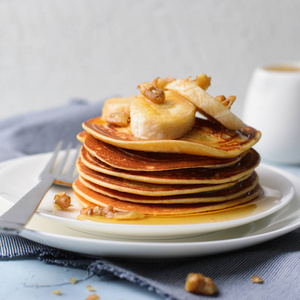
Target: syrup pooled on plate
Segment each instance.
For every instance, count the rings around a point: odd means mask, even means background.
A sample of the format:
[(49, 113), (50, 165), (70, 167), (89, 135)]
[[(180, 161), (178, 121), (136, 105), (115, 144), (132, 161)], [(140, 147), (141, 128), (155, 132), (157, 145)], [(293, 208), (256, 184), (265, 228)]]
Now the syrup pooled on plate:
[(142, 219), (130, 220), (121, 220), (111, 219), (99, 216), (78, 215), (78, 220), (90, 221), (103, 223), (120, 224), (147, 225), (168, 225), (191, 224), (203, 224), (221, 222), (231, 221), (245, 218), (262, 213), (267, 211), (279, 202), (281, 198), (281, 194), (279, 191), (264, 187), (264, 193), (258, 197), (255, 201), (230, 208), (224, 209), (218, 211), (196, 214), (190, 214), (178, 216), (146, 216)]

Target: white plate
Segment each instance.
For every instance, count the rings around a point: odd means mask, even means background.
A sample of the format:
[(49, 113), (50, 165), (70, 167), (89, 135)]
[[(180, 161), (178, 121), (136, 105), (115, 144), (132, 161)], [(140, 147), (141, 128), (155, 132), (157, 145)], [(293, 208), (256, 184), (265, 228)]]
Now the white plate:
[[(154, 241), (135, 241), (110, 237), (101, 237), (97, 234), (87, 233), (81, 233), (75, 230), (68, 228), (61, 223), (50, 218), (46, 219), (42, 214), (35, 214), (27, 229), (24, 229), (21, 234), (24, 237), (43, 244), (61, 249), (93, 256), (110, 256), (134, 258), (138, 257), (157, 258), (164, 258), (187, 257), (214, 254), (243, 248), (261, 243), (276, 238), (292, 231), (300, 227), (300, 179), (297, 177), (279, 169), (267, 166), (263, 166), (264, 172), (269, 172), (279, 174), (291, 181), (295, 188), (295, 195), (290, 203), (280, 210), (264, 218), (252, 223), (230, 229), (202, 235), (191, 237)], [(10, 205), (5, 199), (14, 197), (13, 195), (5, 193), (1, 189), (0, 206), (1, 212), (5, 211)], [(7, 171), (11, 166), (27, 160), (28, 159), (20, 159), (0, 165), (1, 174)], [(24, 186), (16, 184), (15, 188), (21, 191)]]
[[(275, 189), (279, 190), (282, 197), (275, 201), (271, 201), (270, 205), (262, 209), (253, 210), (249, 216), (240, 218), (233, 220), (208, 223), (173, 225), (140, 225), (118, 224), (109, 224), (75, 220), (79, 214), (80, 206), (77, 202), (75, 197), (71, 188), (53, 186), (46, 195), (39, 206), (38, 211), (32, 219), (32, 222), (38, 216), (45, 222), (52, 222), (81, 233), (91, 233), (95, 235), (121, 238), (122, 239), (149, 239), (153, 240), (162, 239), (171, 239), (191, 236), (238, 227), (261, 219), (277, 211), (287, 205), (294, 195), (294, 188), (292, 183), (286, 178), (280, 174), (280, 171), (265, 166), (261, 166), (257, 169), (260, 179), (260, 183), (267, 188)], [(12, 204), (16, 202), (33, 186), (38, 182), (38, 175), (48, 160), (50, 154), (42, 154), (15, 160), (11, 162), (10, 166), (0, 171), (0, 198)], [(62, 190), (67, 192), (72, 198), (73, 209), (67, 212), (55, 211), (53, 207), (53, 201), (54, 195)]]

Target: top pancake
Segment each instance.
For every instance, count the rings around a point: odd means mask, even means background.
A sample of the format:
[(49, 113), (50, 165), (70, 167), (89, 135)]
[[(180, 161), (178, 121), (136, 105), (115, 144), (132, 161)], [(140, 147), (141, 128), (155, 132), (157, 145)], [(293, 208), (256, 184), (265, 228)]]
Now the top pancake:
[(176, 140), (147, 140), (134, 137), (131, 131), (130, 124), (126, 127), (120, 127), (109, 124), (100, 117), (83, 122), (83, 128), (97, 139), (118, 147), (126, 149), (150, 152), (181, 153), (204, 156), (229, 158), (238, 156), (252, 147), (260, 139), (261, 133), (253, 128), (249, 127), (243, 128), (239, 131), (228, 130), (223, 126), (204, 119), (196, 118), (195, 124), (192, 130), (183, 137)]
[(136, 171), (160, 171), (193, 168), (221, 168), (233, 165), (239, 162), (245, 153), (233, 158), (217, 158), (194, 155), (173, 153), (146, 152), (142, 151), (137, 151), (120, 148), (103, 142), (89, 134), (85, 132), (82, 132), (77, 135), (78, 140), (82, 142), (89, 153), (90, 153), (101, 161), (113, 167), (120, 169)]

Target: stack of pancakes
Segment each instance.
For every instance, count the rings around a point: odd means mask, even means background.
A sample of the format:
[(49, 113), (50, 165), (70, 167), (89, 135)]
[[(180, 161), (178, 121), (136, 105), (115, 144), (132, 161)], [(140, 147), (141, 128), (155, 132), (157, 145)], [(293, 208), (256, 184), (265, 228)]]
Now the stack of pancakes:
[(79, 177), (73, 184), (75, 194), (81, 206), (97, 206), (104, 207), (111, 205), (117, 211), (137, 211), (150, 216), (177, 216), (210, 212), (237, 206), (251, 201), (259, 196), (262, 191), (255, 169), (258, 165), (260, 160), (259, 154), (251, 147), (260, 139), (260, 132), (250, 127), (246, 127), (238, 131), (228, 130), (223, 126), (204, 119), (197, 118), (193, 129), (181, 139), (173, 140), (147, 140), (134, 137), (131, 132), (130, 126), (124, 127), (113, 125), (99, 117), (83, 122), (84, 131), (78, 134), (79, 141), (83, 143), (80, 156), (77, 162)]

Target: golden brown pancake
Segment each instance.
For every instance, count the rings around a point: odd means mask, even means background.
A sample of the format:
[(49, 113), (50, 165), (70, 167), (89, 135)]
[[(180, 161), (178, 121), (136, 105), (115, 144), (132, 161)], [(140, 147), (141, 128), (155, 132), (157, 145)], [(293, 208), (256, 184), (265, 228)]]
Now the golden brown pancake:
[(73, 185), (74, 192), (79, 202), (84, 206), (98, 206), (105, 207), (109, 205), (113, 206), (115, 210), (124, 211), (137, 211), (149, 215), (180, 215), (200, 213), (218, 210), (228, 208), (246, 203), (258, 197), (262, 190), (259, 184), (251, 191), (235, 199), (222, 202), (213, 203), (181, 204), (146, 204), (134, 203), (126, 201), (121, 201), (96, 192), (86, 187), (78, 180), (76, 180)]
[[(85, 166), (81, 161), (79, 157), (77, 164), (77, 169), (79, 174), (84, 178), (92, 182), (105, 187), (129, 193), (137, 194), (142, 195), (150, 195), (162, 196), (171, 195), (186, 194), (202, 192), (220, 189), (216, 179), (212, 184), (209, 180), (209, 177), (203, 177), (203, 184), (158, 184), (135, 181), (109, 175), (94, 171)], [(250, 176), (252, 172), (248, 170), (240, 174), (237, 174), (233, 177), (228, 177), (220, 180), (220, 184), (223, 183), (230, 183), (234, 182), (236, 183), (241, 180), (243, 180)], [(202, 173), (201, 175), (206, 176)]]
[[(193, 184), (202, 183), (204, 179), (197, 180), (197, 178), (192, 176), (195, 172), (199, 173), (209, 172), (205, 169), (202, 169), (197, 172), (198, 169), (193, 170), (185, 169), (181, 170), (161, 171), (157, 172), (135, 171), (129, 171), (118, 169), (106, 164), (90, 154), (86, 149), (82, 147), (81, 152), (81, 162), (86, 166), (94, 171), (126, 179), (133, 180), (150, 183), (165, 184)], [(248, 163), (251, 161), (251, 156), (249, 155)], [(232, 183), (228, 182), (228, 186), (232, 185)], [(217, 172), (210, 171), (211, 174)], [(218, 174), (218, 179), (220, 179), (220, 174)]]
[[(88, 180), (100, 185), (106, 183), (117, 187), (114, 189), (121, 188), (121, 187), (126, 188), (137, 186), (139, 190), (148, 190), (153, 193), (156, 185), (160, 186), (165, 185), (191, 185), (193, 186), (187, 186), (188, 189), (193, 189), (197, 187), (193, 185), (205, 184), (213, 185), (236, 182), (250, 175), (259, 163), (260, 159), (259, 155), (255, 150), (251, 149), (241, 161), (235, 166), (219, 169), (208, 169), (198, 168), (178, 170), (151, 172), (139, 172), (119, 170), (117, 169), (96, 161), (88, 161), (88, 159), (85, 155), (87, 152), (83, 151), (82, 156), (78, 161), (78, 173)], [(179, 190), (183, 191), (185, 187), (180, 187)]]
[(231, 200), (239, 197), (252, 190), (258, 183), (258, 178), (257, 174), (253, 171), (252, 175), (245, 180), (237, 183), (232, 187), (220, 190), (209, 192), (190, 194), (184, 195), (162, 196), (149, 196), (137, 195), (118, 191), (106, 188), (93, 183), (81, 177), (78, 179), (83, 185), (92, 190), (102, 194), (119, 200), (140, 203), (164, 204), (185, 203), (200, 203), (219, 202)]
[(233, 158), (215, 158), (211, 157), (185, 154), (173, 153), (146, 152), (142, 151), (137, 151), (120, 148), (103, 142), (84, 132), (80, 132), (77, 137), (79, 141), (81, 141), (92, 156), (96, 157), (103, 162), (113, 167), (120, 169), (139, 171), (155, 171), (170, 170), (192, 168), (219, 168), (229, 166), (238, 163), (245, 153)]
[(104, 187), (116, 190), (123, 192), (141, 195), (149, 196), (153, 195), (158, 196), (174, 195), (195, 193), (221, 189), (223, 188), (223, 186), (207, 184), (167, 184), (157, 184), (142, 182), (135, 181), (116, 177), (93, 171), (84, 165), (79, 158), (77, 165), (77, 169), (80, 176), (87, 180)]
[(126, 127), (119, 127), (110, 124), (99, 117), (87, 121), (83, 123), (83, 128), (97, 139), (112, 145), (122, 148), (133, 150), (153, 152), (174, 153), (182, 153), (202, 156), (215, 157), (221, 157), (225, 158), (236, 157), (251, 148), (260, 139), (261, 133), (253, 128), (249, 127), (242, 128), (239, 132), (227, 129), (221, 125), (204, 119), (196, 118), (195, 124), (192, 130), (183, 137), (176, 140), (147, 140), (139, 138), (135, 138), (131, 132), (130, 125)]

